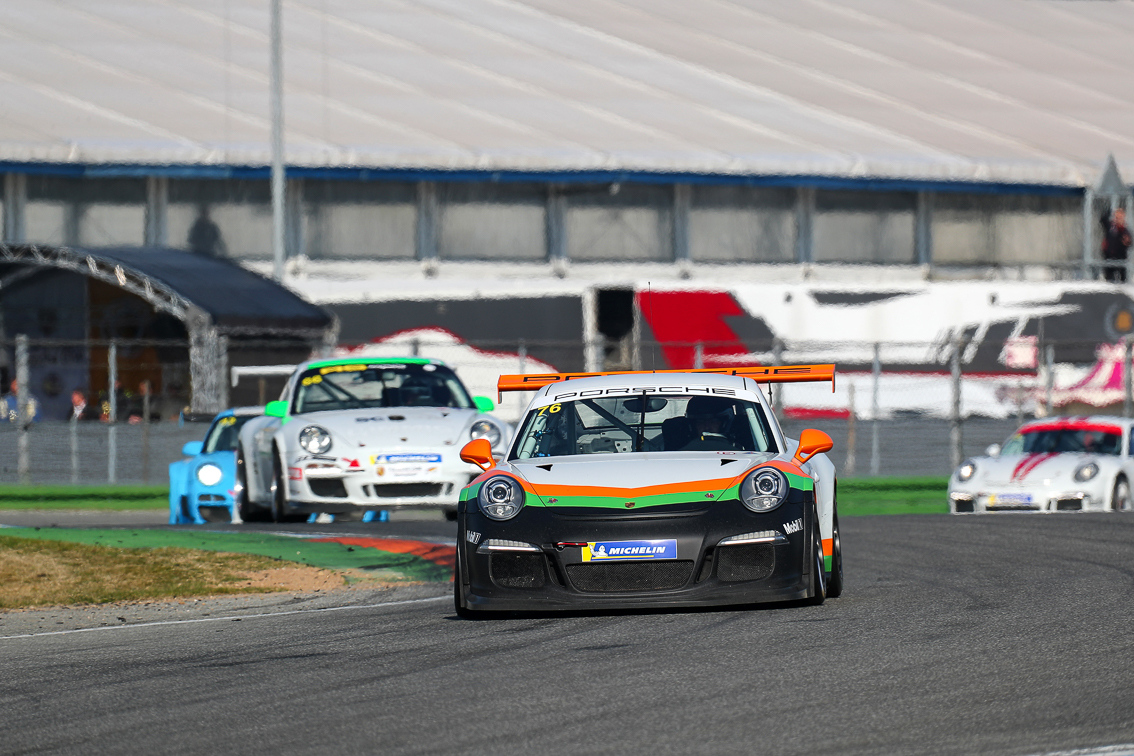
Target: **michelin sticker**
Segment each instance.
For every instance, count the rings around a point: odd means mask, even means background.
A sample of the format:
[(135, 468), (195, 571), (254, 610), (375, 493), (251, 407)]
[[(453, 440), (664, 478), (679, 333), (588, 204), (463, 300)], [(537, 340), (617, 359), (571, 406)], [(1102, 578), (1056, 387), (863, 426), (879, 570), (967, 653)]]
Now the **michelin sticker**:
[(589, 542), (582, 550), (582, 558), (584, 562), (599, 561), (665, 559), (675, 559), (677, 555), (677, 543), (676, 539), (658, 540), (599, 542)]

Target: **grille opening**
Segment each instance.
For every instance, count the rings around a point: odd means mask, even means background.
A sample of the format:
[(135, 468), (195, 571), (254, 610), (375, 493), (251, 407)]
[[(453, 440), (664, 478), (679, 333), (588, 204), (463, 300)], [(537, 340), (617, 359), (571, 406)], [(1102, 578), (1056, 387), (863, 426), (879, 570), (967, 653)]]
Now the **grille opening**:
[(440, 483), (401, 483), (399, 484), (375, 484), (363, 487), (366, 495), (378, 498), (423, 497), (439, 496), (444, 485)]
[(198, 496), (198, 502), (223, 502), (226, 498), (222, 495), (216, 494), (202, 494)]
[(1083, 499), (1072, 498), (1070, 499), (1056, 499), (1056, 511), (1081, 511), (1082, 509)]
[(774, 550), (772, 544), (749, 544), (743, 545), (718, 547), (716, 560), (717, 564), (716, 570), (718, 579), (727, 582), (758, 580), (768, 577), (774, 569)]
[(505, 554), (495, 553), (490, 556), (490, 573), (491, 579), (496, 585), (507, 588), (525, 588), (530, 589), (543, 587), (546, 582), (546, 571), (544, 567), (545, 558), (540, 554)]
[(971, 500), (955, 500), (955, 511), (959, 513), (970, 513), (974, 512), (974, 502)]
[(696, 580), (697, 584), (707, 579), (711, 574), (713, 565), (714, 551), (713, 549), (709, 549), (706, 553), (704, 560)]
[(314, 495), (324, 497), (346, 498), (347, 493), (342, 479), (330, 478), (325, 479), (315, 478), (308, 478), (308, 483)]
[(660, 560), (654, 561), (609, 563), (605, 564), (576, 564), (567, 566), (568, 578), (577, 590), (585, 592), (625, 592), (676, 589), (686, 584), (691, 576), (694, 562), (690, 560)]

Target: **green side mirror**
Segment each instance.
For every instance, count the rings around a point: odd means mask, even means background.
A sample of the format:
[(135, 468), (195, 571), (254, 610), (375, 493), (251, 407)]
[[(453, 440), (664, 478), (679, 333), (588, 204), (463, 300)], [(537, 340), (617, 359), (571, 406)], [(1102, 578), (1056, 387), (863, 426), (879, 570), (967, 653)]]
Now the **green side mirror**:
[(264, 414), (271, 417), (282, 418), (286, 417), (288, 408), (288, 403), (282, 400), (269, 402), (265, 407)]
[(482, 396), (474, 396), (474, 402), (478, 410), (482, 412), (492, 412), (495, 408), (495, 404), (490, 398)]

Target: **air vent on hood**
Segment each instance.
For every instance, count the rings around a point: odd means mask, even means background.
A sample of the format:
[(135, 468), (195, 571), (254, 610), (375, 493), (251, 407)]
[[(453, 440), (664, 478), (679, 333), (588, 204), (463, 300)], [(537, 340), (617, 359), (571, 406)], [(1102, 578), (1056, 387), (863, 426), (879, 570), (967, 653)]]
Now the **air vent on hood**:
[(543, 465), (537, 465), (537, 467), (546, 471), (550, 471), (554, 465), (550, 464), (545, 464)]
[(403, 421), (405, 420), (405, 416), (399, 415), (390, 415), (388, 419), (391, 421)]
[(738, 461), (739, 460), (729, 458), (725, 458), (720, 461), (722, 466), (730, 463)]

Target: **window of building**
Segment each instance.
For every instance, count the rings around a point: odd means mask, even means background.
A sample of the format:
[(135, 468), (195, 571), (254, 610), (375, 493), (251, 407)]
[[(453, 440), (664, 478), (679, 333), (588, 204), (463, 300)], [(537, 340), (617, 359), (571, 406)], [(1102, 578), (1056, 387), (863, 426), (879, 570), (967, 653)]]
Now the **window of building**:
[(1082, 204), (1079, 198), (1072, 196), (1010, 195), (955, 193), (939, 193), (934, 196), (931, 230), (934, 263), (944, 265), (975, 265), (1070, 264), (1082, 259)]
[(306, 252), (309, 257), (328, 259), (362, 259), (385, 260), (414, 258), (417, 216), (416, 185), (409, 182), (380, 182), (304, 180), (304, 193), (306, 220)]
[(566, 236), (568, 256), (572, 261), (670, 261), (674, 260), (673, 241), (673, 187), (622, 183), (588, 187), (568, 186), (561, 190), (567, 201)]
[(690, 258), (698, 262), (724, 263), (741, 262), (792, 262), (795, 258), (795, 192), (791, 189), (727, 186), (693, 186), (692, 190), (688, 225)]
[(912, 192), (893, 192), (821, 190), (816, 192), (813, 231), (812, 259), (816, 262), (834, 262), (880, 264), (911, 264), (916, 262), (915, 228), (916, 218), (916, 194)]
[(521, 183), (439, 183), (437, 187), (438, 211), (437, 255), (442, 260), (491, 260), (538, 261), (547, 259), (547, 189), (544, 185)]
[(144, 179), (87, 179), (29, 175), (27, 179), (27, 200), (25, 212), (25, 235), (28, 242), (98, 247), (103, 246), (136, 246), (144, 243), (146, 188)]
[(189, 179), (170, 181), (167, 223), (168, 245), (210, 256), (243, 259), (272, 259), (272, 218), (269, 181)]

